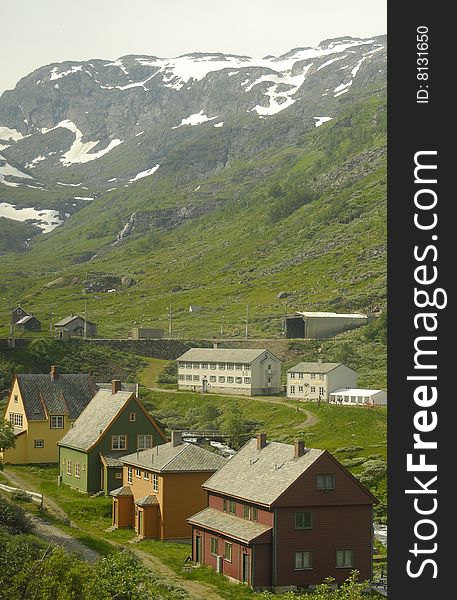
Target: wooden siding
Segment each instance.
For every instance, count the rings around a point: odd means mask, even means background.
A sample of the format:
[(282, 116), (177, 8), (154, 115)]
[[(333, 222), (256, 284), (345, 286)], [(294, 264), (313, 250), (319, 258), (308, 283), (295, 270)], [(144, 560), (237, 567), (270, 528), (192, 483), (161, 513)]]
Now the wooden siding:
[[(370, 505), (361, 505), (357, 506), (312, 506), (277, 509), (277, 575), (276, 586), (316, 584), (321, 582), (328, 576), (334, 577), (339, 584), (346, 579), (352, 568), (336, 568), (336, 549), (350, 549), (354, 551), (354, 566), (360, 573), (360, 579), (369, 579), (371, 575), (372, 529), (371, 515), (372, 509)], [(294, 514), (296, 510), (310, 510), (313, 514), (313, 529), (294, 530)], [(294, 555), (295, 551), (312, 551), (312, 570), (294, 571)]]
[(270, 588), (272, 584), (272, 544), (257, 544), (252, 548), (253, 558), (252, 562), (253, 574), (252, 572), (253, 577), (251, 585), (255, 588)]
[[(258, 511), (257, 522), (269, 526), (273, 526), (273, 512), (253, 503), (249, 503), (235, 500), (235, 517), (244, 518), (244, 506), (247, 505), (257, 508)], [(217, 510), (223, 511), (223, 504), (224, 496), (219, 495), (208, 492), (208, 506)], [(231, 498), (229, 496), (225, 496), (228, 502)]]

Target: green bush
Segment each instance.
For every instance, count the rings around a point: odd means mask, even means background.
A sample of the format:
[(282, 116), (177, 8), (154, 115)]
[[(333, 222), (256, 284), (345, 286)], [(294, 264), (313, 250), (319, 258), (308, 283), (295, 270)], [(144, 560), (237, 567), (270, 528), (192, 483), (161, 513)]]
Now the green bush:
[(10, 502), (4, 498), (0, 497), (0, 528), (12, 534), (29, 533), (33, 530), (33, 526), (22, 508)]

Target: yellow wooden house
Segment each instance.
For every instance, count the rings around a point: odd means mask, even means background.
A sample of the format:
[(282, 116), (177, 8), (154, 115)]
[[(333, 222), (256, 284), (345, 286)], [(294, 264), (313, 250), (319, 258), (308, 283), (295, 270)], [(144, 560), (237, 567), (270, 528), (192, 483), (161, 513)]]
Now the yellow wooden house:
[(17, 374), (14, 379), (5, 412), (4, 418), (12, 423), (14, 427), (16, 442), (15, 447), (4, 451), (2, 457), (3, 463), (18, 464), (58, 463), (58, 443), (70, 428), (73, 423), (97, 392), (99, 388), (88, 374), (60, 374), (57, 366), (52, 366), (49, 374)]

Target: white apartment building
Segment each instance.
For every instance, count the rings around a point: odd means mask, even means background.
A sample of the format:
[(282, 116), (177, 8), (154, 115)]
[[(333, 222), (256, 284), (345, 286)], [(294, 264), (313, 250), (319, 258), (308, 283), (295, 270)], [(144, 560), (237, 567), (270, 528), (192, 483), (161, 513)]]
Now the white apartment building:
[(327, 362), (318, 361), (316, 362), (303, 362), (296, 365), (287, 371), (287, 397), (301, 401), (315, 401), (319, 400), (328, 401), (332, 392), (342, 388), (355, 388), (357, 383), (357, 373), (352, 369), (341, 363)]
[(178, 358), (178, 389), (228, 394), (255, 395), (274, 395), (281, 393), (281, 360), (269, 351), (265, 349), (230, 349), (208, 348), (192, 348)]

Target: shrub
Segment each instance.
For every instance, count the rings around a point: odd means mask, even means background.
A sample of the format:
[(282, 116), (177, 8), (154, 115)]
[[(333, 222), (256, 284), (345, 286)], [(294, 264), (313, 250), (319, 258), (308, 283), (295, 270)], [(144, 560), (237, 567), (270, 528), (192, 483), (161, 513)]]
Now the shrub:
[(15, 490), (11, 495), (11, 499), (16, 502), (31, 502), (32, 500), (30, 495), (24, 491), (22, 490)]
[(29, 533), (33, 530), (33, 526), (22, 508), (10, 502), (4, 498), (0, 497), (0, 528), (1, 528), (12, 534)]

